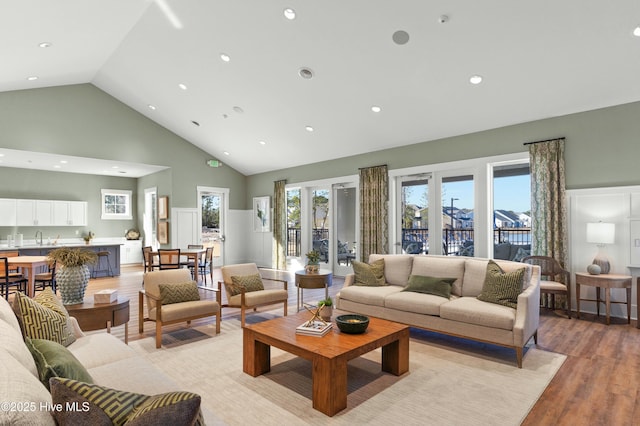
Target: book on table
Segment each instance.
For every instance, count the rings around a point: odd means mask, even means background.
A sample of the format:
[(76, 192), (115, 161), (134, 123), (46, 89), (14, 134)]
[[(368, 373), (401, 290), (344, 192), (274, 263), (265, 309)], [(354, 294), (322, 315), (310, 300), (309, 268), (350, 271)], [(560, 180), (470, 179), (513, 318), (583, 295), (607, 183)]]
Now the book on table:
[(327, 323), (320, 321), (307, 321), (296, 328), (296, 333), (298, 334), (316, 336), (322, 336), (329, 332), (332, 327), (332, 323)]

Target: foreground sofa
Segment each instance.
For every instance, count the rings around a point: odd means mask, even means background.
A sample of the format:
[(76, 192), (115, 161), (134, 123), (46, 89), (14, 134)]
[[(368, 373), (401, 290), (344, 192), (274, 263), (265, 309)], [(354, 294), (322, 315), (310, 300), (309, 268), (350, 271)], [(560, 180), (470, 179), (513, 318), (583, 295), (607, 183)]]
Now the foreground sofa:
[[(384, 279), (387, 285), (377, 286), (355, 285), (355, 274), (346, 275), (344, 286), (336, 296), (336, 307), (340, 310), (382, 318), (424, 329), (512, 348), (516, 353), (518, 367), (522, 368), (523, 348), (532, 336), (537, 343), (537, 332), (539, 321), (540, 271), (538, 267), (515, 262), (500, 260), (494, 261), (507, 273), (525, 267), (523, 291), (517, 298), (517, 308), (482, 301), (477, 298), (483, 288), (489, 259), (427, 255), (385, 255), (371, 254), (369, 264), (384, 259)], [(407, 286), (412, 275), (421, 276), (455, 278), (449, 298), (434, 295), (402, 290)]]
[[(51, 394), (39, 379), (36, 364), (23, 338), (19, 323), (11, 306), (4, 299), (0, 297), (0, 378), (0, 399), (4, 405), (0, 411), (0, 425), (56, 425), (50, 411), (53, 407)], [(105, 331), (84, 335), (74, 318), (70, 317), (68, 323), (76, 339), (67, 348), (87, 370), (95, 384), (119, 390), (151, 395), (181, 390), (177, 384), (149, 363), (121, 340)], [(83, 406), (78, 404), (77, 409), (83, 410)], [(84, 422), (73, 422), (80, 425)]]

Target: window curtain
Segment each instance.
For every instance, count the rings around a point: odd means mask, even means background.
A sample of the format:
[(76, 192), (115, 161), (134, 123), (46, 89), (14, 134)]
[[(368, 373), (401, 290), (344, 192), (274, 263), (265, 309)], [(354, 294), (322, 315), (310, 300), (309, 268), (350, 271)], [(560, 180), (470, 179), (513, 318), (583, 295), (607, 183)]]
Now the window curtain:
[(274, 220), (273, 225), (273, 232), (274, 248), (272, 258), (272, 263), (275, 269), (286, 270), (286, 252), (287, 228), (286, 205), (286, 190), (285, 188), (286, 180), (274, 181), (274, 199), (273, 216)]
[(567, 212), (565, 190), (564, 138), (529, 144), (531, 180), (532, 254), (553, 257), (564, 267), (566, 260), (568, 242), (567, 227)]
[(360, 257), (362, 261), (367, 262), (370, 254), (384, 254), (388, 253), (388, 171), (386, 165), (360, 169), (359, 181), (360, 199)]

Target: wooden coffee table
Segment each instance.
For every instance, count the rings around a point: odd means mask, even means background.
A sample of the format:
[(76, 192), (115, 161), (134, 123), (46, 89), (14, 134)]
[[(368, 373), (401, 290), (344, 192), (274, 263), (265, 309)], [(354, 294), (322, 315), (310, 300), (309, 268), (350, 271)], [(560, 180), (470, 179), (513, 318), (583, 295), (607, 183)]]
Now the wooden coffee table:
[(347, 362), (377, 348), (382, 347), (382, 370), (398, 376), (408, 371), (409, 365), (409, 326), (371, 317), (369, 327), (365, 333), (355, 335), (341, 333), (334, 322), (332, 331), (321, 337), (298, 335), (294, 329), (310, 318), (309, 312), (296, 314), (246, 326), (243, 330), (243, 372), (255, 377), (270, 371), (270, 346), (275, 347), (308, 360), (312, 362), (312, 394), (313, 408), (318, 410), (331, 417), (347, 406)]

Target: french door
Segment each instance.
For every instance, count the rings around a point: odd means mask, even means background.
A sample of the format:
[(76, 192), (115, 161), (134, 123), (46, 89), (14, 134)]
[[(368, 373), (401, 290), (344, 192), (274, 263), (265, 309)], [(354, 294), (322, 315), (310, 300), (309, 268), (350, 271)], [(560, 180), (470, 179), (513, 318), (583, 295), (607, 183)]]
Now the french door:
[(198, 186), (198, 203), (200, 243), (204, 248), (213, 247), (213, 267), (221, 267), (224, 263), (224, 244), (226, 239), (225, 226), (226, 218), (228, 214), (228, 202), (229, 188), (224, 188), (204, 187)]

